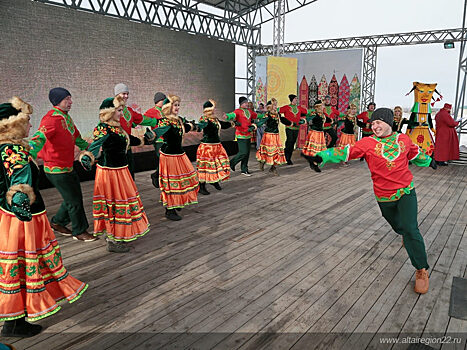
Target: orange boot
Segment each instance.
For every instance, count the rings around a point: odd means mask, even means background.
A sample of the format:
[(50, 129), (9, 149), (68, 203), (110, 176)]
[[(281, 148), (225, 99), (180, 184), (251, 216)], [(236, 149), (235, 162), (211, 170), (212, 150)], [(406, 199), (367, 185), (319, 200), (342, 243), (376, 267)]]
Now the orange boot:
[(427, 293), (429, 288), (429, 282), (428, 273), (426, 269), (420, 269), (416, 271), (416, 277), (415, 286), (414, 290), (416, 293), (423, 294)]

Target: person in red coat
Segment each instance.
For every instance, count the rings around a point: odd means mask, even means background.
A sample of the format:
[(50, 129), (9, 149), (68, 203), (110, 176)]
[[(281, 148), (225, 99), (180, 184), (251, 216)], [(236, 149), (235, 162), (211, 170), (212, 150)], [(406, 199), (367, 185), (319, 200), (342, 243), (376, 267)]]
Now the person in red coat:
[(458, 126), (459, 122), (455, 121), (450, 115), (452, 105), (446, 103), (442, 109), (436, 114), (435, 118), (436, 124), (435, 145), (434, 158), (437, 164), (443, 166), (448, 166), (447, 161), (452, 160), (459, 160), (459, 143), (458, 136), (455, 129)]

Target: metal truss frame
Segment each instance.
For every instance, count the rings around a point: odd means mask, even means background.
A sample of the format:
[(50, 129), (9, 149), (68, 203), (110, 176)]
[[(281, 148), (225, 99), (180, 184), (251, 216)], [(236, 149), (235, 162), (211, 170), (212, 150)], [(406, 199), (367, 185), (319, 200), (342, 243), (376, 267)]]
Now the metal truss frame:
[(274, 11), (273, 34), (273, 50), (274, 56), (281, 56), (284, 51), (284, 46), (285, 40), (284, 42), (285, 35), (284, 37), (285, 25), (285, 8), (286, 0), (278, 0), (274, 2)]
[(198, 9), (199, 1), (181, 0), (162, 1), (158, 0), (39, 0), (32, 0), (41, 3), (94, 13), (156, 26), (189, 33), (203, 35), (212, 38), (244, 46), (251, 45), (258, 45), (260, 41), (260, 27), (245, 22), (238, 18), (226, 17)]
[[(464, 78), (463, 85), (459, 88), (461, 91), (460, 96), (465, 96), (467, 72), (467, 53), (465, 46), (467, 38), (465, 28), (457, 28), (455, 29), (449, 29), (391, 34), (320, 40), (312, 41), (289, 43), (284, 44), (284, 54), (292, 53), (307, 52), (361, 48), (364, 49), (361, 105), (362, 109), (370, 102), (374, 99), (376, 76), (376, 68), (377, 48), (382, 47), (442, 43), (449, 41), (454, 42), (461, 41), (461, 57), (459, 61), (459, 77), (463, 66)], [(257, 46), (255, 56), (265, 56), (274, 55), (274, 49), (272, 45), (266, 46)], [(462, 124), (464, 128), (467, 128), (467, 117)], [(463, 106), (464, 100), (458, 104)]]

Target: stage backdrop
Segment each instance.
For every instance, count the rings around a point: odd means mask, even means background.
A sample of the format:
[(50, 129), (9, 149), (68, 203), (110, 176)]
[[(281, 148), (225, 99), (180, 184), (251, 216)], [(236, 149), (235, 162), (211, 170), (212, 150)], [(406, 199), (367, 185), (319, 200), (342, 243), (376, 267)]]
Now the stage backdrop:
[[(267, 101), (274, 97), (278, 100), (278, 107), (289, 104), (288, 94), (296, 94), (297, 88), (296, 84), (297, 68), (297, 59), (293, 58), (266, 56), (258, 56), (256, 59), (256, 104), (262, 103), (266, 104)], [(283, 143), (285, 143), (285, 130), (282, 124), (280, 124), (280, 136)]]
[[(344, 50), (302, 53), (285, 55), (285, 57), (296, 58), (298, 64), (297, 75), (297, 79), (299, 102), (301, 106), (308, 109), (314, 107), (309, 103), (319, 99), (323, 100), (326, 95), (331, 95), (331, 105), (337, 108), (342, 113), (344, 114), (349, 104), (353, 103), (357, 106), (357, 110), (360, 110), (360, 85), (362, 70), (362, 65), (363, 49), (355, 49), (353, 50)], [(303, 125), (300, 130), (299, 137), (297, 143), (298, 147), (302, 148), (305, 142), (307, 131), (306, 125)]]

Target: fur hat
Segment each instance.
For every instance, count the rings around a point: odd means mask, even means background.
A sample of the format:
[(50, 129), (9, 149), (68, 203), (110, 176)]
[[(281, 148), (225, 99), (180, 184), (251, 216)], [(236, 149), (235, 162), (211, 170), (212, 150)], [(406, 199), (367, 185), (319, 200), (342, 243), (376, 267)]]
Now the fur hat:
[(118, 96), (114, 97), (110, 97), (105, 99), (101, 104), (99, 108), (100, 109), (99, 114), (99, 118), (101, 122), (108, 122), (112, 117), (116, 109), (120, 107), (125, 105), (125, 103), (122, 97)]
[(372, 105), (376, 108), (376, 106), (375, 102), (371, 102), (367, 105), (367, 109), (368, 108)]
[(162, 107), (162, 112), (165, 116), (169, 117), (168, 116), (172, 115), (172, 106), (176, 101), (180, 102), (181, 100), (179, 96), (169, 94), (164, 101), (164, 103)]
[(19, 141), (28, 136), (28, 128), (30, 117), (33, 111), (32, 106), (15, 96), (7, 103), (0, 104), (0, 141), (13, 140)]
[(393, 125), (394, 119), (394, 115), (392, 110), (388, 108), (378, 108), (373, 112), (371, 117), (369, 121), (370, 123), (376, 120), (380, 120), (386, 123), (391, 126)]
[(293, 94), (289, 94), (291, 95), (288, 95), (288, 97), (291, 103), (293, 100), (293, 98), (294, 100), (297, 96)]
[(204, 114), (208, 116), (213, 114), (213, 112), (216, 106), (216, 102), (214, 100), (210, 99), (204, 103), (203, 106), (203, 110)]

